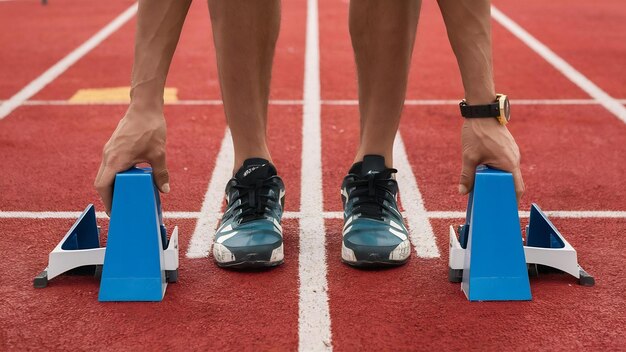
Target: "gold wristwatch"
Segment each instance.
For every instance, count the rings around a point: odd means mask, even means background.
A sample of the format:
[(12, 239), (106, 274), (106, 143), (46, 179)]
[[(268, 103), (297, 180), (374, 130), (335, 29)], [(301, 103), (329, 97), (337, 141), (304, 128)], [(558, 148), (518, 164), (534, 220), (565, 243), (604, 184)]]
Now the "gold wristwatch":
[(462, 116), (466, 118), (496, 118), (501, 125), (506, 125), (510, 120), (510, 104), (506, 95), (497, 93), (495, 102), (484, 105), (468, 105), (464, 98), (459, 105)]

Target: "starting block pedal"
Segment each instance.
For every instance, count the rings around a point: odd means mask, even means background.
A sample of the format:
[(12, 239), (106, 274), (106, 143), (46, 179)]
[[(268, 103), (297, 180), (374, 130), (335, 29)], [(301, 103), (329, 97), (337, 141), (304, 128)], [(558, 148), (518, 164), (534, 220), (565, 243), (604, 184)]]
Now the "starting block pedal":
[(176, 282), (178, 278), (179, 255), (178, 248), (178, 226), (173, 229), (169, 241), (163, 221), (159, 194), (154, 184), (152, 173), (150, 168), (132, 168), (116, 175), (111, 214), (106, 248), (100, 247), (99, 234), (94, 206), (90, 204), (81, 215), (60, 242), (50, 254), (48, 267), (34, 279), (34, 287), (39, 288), (46, 287), (50, 280), (64, 273), (87, 267), (97, 269), (89, 271), (100, 277), (101, 283), (99, 294), (99, 301), (161, 301), (168, 282)]
[(100, 248), (100, 243), (99, 234), (100, 230), (97, 225), (95, 210), (93, 204), (89, 204), (60, 242), (52, 251), (49, 255), (49, 262), (48, 267), (36, 276), (33, 283), (35, 288), (43, 288), (47, 286), (48, 281), (64, 273), (80, 270), (84, 273), (88, 273), (94, 275), (100, 274), (103, 261), (105, 248)]
[(543, 212), (538, 205), (533, 203), (531, 206), (529, 223), (526, 227), (526, 245), (524, 246), (526, 261), (529, 265), (529, 275), (538, 276), (541, 267), (546, 267), (555, 269), (562, 272), (568, 273), (578, 279), (578, 283), (583, 286), (595, 286), (595, 279), (584, 270), (578, 263), (576, 250), (571, 246), (554, 225)]
[(593, 286), (595, 280), (578, 265), (576, 251), (564, 238), (536, 204), (532, 204), (529, 224), (526, 228), (526, 241), (525, 246), (521, 231), (512, 175), (509, 173), (481, 166), (477, 169), (474, 188), (469, 198), (466, 216), (466, 222), (457, 229), (450, 227), (449, 257), (449, 281), (462, 283), (461, 288), (470, 301), (532, 300), (529, 281), (529, 273), (538, 273), (538, 266), (555, 268), (575, 276), (581, 285)]

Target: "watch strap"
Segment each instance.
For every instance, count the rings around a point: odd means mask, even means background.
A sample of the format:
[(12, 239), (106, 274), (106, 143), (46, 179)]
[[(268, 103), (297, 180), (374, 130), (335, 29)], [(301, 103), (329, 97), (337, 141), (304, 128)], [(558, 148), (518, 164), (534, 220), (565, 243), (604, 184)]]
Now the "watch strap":
[(469, 105), (463, 100), (459, 105), (460, 107), (461, 115), (466, 118), (491, 118), (500, 116), (500, 109), (499, 104), (497, 101), (493, 103), (484, 105)]

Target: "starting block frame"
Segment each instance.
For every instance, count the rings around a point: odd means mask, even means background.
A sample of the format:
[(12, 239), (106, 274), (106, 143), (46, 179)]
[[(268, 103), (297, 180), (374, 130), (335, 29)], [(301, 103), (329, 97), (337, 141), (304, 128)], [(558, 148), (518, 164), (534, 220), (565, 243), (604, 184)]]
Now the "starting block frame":
[[(580, 286), (595, 286), (595, 278), (586, 272), (578, 262), (576, 250), (562, 235), (537, 204), (531, 203), (530, 222), (525, 228), (526, 239), (531, 238), (531, 242), (525, 241), (524, 249), (525, 257), (529, 272), (529, 276), (539, 276), (541, 266), (551, 268), (568, 274), (576, 278)], [(468, 231), (470, 225), (466, 223), (455, 230), (454, 226), (450, 226), (449, 249), (449, 282), (462, 282), (463, 274), (463, 268), (466, 248), (463, 248), (464, 233)], [(543, 230), (544, 239), (548, 235), (552, 240), (548, 243), (544, 241), (543, 246), (532, 242), (533, 228), (537, 232)], [(547, 233), (545, 225), (550, 229)]]
[(476, 171), (474, 190), (469, 196), (465, 223), (456, 229), (450, 225), (449, 252), (449, 272), (448, 277), (450, 282), (462, 283), (461, 287), (470, 301), (528, 300), (532, 299), (528, 276), (538, 276), (540, 271), (559, 271), (574, 276), (582, 286), (593, 286), (596, 280), (579, 265), (576, 251), (558, 230), (536, 203), (531, 205), (529, 224), (525, 229), (526, 239), (522, 236), (515, 197), (512, 175), (506, 172), (489, 168), (485, 166), (479, 166)]
[[(113, 206), (115, 210), (111, 216), (108, 238), (109, 249), (100, 246), (99, 229), (93, 204), (89, 204), (70, 229), (50, 254), (47, 268), (34, 278), (34, 288), (45, 288), (49, 281), (65, 273), (81, 272), (96, 276), (101, 282), (99, 301), (161, 301), (168, 283), (177, 282), (179, 263), (178, 226), (174, 228), (168, 241), (163, 220), (159, 194), (154, 185), (150, 168), (131, 168), (130, 170), (117, 174)], [(160, 281), (157, 293), (147, 282)]]

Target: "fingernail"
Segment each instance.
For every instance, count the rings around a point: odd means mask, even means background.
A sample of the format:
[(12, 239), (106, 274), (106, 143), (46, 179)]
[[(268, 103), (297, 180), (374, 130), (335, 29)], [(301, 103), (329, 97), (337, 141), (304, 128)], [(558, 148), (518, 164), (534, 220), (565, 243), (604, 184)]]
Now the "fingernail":
[(463, 195), (467, 194), (468, 191), (465, 185), (461, 184), (459, 184), (458, 190), (459, 194)]
[(169, 193), (170, 191), (170, 187), (169, 183), (167, 183), (162, 186), (162, 187), (163, 192), (165, 193)]

